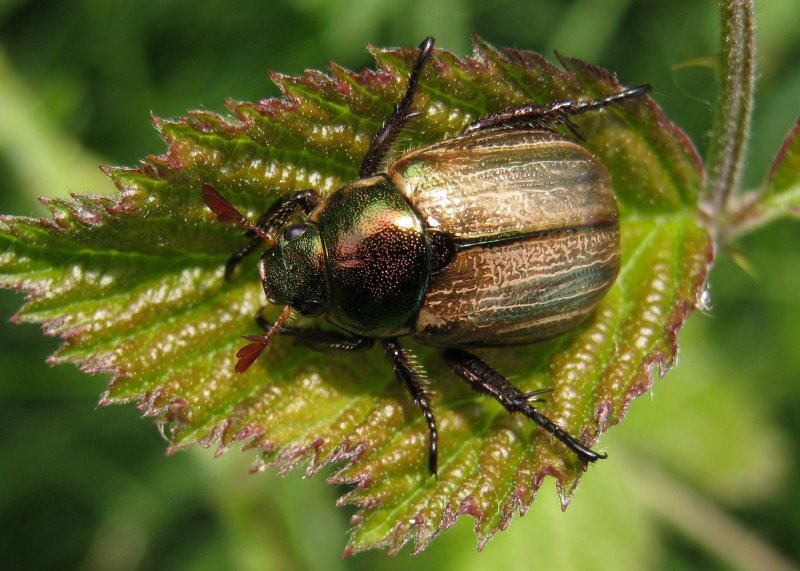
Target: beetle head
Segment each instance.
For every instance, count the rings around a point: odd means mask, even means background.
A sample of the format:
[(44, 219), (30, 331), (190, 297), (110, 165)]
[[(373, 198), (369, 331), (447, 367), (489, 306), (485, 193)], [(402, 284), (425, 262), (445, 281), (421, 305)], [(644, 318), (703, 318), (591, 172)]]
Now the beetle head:
[[(260, 258), (259, 269), (265, 293), (270, 302), (283, 306), (276, 320), (261, 336), (244, 336), (250, 343), (239, 350), (236, 355), (239, 359), (235, 367), (236, 372), (242, 373), (248, 369), (289, 319), (293, 307), (306, 316), (318, 316), (326, 309), (327, 293), (324, 263), (324, 253), (318, 228), (314, 223), (290, 225), (284, 229), (280, 238), (276, 240), (271, 231), (293, 213), (276, 210), (264, 225), (254, 224), (245, 218), (232, 204), (208, 184), (204, 184), (202, 190), (205, 203), (221, 223), (241, 225), (258, 236), (270, 247)], [(231, 268), (252, 249), (252, 244), (230, 258), (224, 276), (229, 280)], [(268, 224), (276, 219), (279, 224)]]
[(272, 303), (278, 305), (288, 304), (305, 316), (314, 317), (324, 313), (327, 303), (327, 288), (325, 276), (325, 258), (319, 231), (316, 225), (312, 223), (292, 224), (285, 228), (275, 246), (264, 253), (259, 262), (259, 270), (266, 297)]

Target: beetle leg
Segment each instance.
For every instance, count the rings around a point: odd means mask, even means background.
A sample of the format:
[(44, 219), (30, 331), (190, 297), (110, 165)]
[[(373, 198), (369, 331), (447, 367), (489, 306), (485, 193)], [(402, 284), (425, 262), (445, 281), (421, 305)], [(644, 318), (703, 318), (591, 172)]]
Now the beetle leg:
[[(286, 194), (281, 197), (264, 213), (258, 219), (256, 226), (273, 236), (288, 222), (299, 208), (308, 216), (316, 207), (320, 200), (318, 193), (312, 189), (298, 191)], [(225, 266), (225, 280), (230, 281), (236, 268), (243, 259), (257, 249), (265, 241), (251, 230), (245, 234), (252, 240), (230, 257)]]
[(524, 392), (515, 387), (504, 377), (498, 373), (477, 356), (460, 349), (449, 348), (443, 351), (443, 356), (455, 373), (463, 378), (476, 390), (490, 394), (511, 413), (518, 412), (523, 414), (535, 422), (555, 437), (576, 454), (583, 462), (594, 462), (607, 456), (594, 452), (569, 434), (547, 417), (534, 408), (530, 403), (536, 395), (543, 391)]
[[(347, 336), (335, 331), (313, 328), (293, 327), (281, 326), (275, 334), (294, 337), (297, 344), (303, 345), (320, 352), (328, 353), (335, 352), (358, 352), (371, 348), (374, 344), (374, 339), (367, 337)], [(257, 324), (266, 331), (272, 327), (273, 323), (268, 321), (260, 311), (256, 317)]]
[(382, 161), (407, 120), (412, 116), (411, 107), (421, 72), (431, 52), (435, 41), (432, 37), (428, 37), (420, 45), (417, 60), (411, 71), (406, 92), (403, 98), (372, 140), (369, 148), (362, 161), (360, 169), (360, 179), (376, 174)]
[(622, 90), (614, 94), (598, 99), (587, 101), (577, 101), (567, 100), (555, 102), (545, 105), (526, 105), (506, 109), (483, 117), (465, 127), (463, 133), (493, 128), (516, 127), (542, 129), (551, 129), (558, 125), (565, 125), (575, 133), (575, 127), (570, 120), (569, 116), (597, 110), (622, 101), (643, 96), (651, 90), (651, 85), (642, 85), (633, 88)]
[(419, 367), (415, 367), (403, 350), (396, 338), (381, 339), (387, 357), (392, 363), (397, 378), (403, 382), (410, 392), (414, 402), (421, 410), (427, 422), (429, 431), (429, 472), (435, 476), (438, 468), (438, 432), (425, 383), (424, 372)]
[(245, 234), (252, 239), (242, 248), (230, 256), (225, 265), (224, 277), (226, 281), (230, 281), (236, 268), (242, 260), (258, 248), (263, 242), (262, 238), (255, 236), (255, 232), (249, 231)]

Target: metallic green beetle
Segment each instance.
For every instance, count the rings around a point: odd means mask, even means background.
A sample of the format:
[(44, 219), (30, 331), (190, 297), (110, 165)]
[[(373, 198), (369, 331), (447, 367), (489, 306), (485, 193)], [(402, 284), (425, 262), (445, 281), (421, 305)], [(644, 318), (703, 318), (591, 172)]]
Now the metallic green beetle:
[[(597, 110), (622, 100), (641, 96), (650, 89), (644, 85), (588, 102), (562, 101), (543, 106), (528, 105), (491, 114), (469, 125), (460, 136), (402, 154), (381, 173), (379, 167), (410, 115), (418, 80), (435, 42), (430, 37), (421, 44), (405, 96), (374, 139), (361, 165), (360, 178), (322, 199), (313, 189), (285, 195), (253, 225), (208, 184), (203, 187), (205, 201), (221, 222), (241, 224), (252, 232), (254, 239), (230, 258), (225, 271), (227, 279), (241, 260), (265, 242), (269, 248), (260, 258), (259, 269), (267, 300), (284, 307), (274, 324), (258, 319), (266, 331), (238, 352), (237, 372), (247, 370), (275, 334), (294, 336), (302, 343), (319, 350), (360, 351), (380, 340), (395, 372), (425, 416), (429, 430), (429, 471), (437, 472), (438, 431), (419, 367), (411, 362), (396, 338), (407, 334), (425, 345), (440, 347), (451, 368), (477, 390), (490, 394), (510, 412), (521, 412), (548, 431), (587, 463), (606, 457), (579, 442), (532, 406), (546, 390), (523, 392), (465, 348), (532, 343), (562, 334), (586, 319), (615, 280), (619, 267), (618, 210), (607, 169), (581, 145), (553, 130), (562, 124), (574, 131), (569, 115)], [(306, 316), (322, 316), (346, 332), (285, 326), (293, 308)], [(303, 223), (287, 225), (299, 209), (306, 215)]]

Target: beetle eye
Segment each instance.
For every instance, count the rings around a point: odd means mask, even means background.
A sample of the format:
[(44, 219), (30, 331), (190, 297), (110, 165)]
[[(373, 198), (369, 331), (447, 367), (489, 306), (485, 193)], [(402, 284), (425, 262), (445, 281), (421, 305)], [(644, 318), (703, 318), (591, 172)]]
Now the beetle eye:
[(295, 240), (303, 234), (307, 228), (307, 224), (296, 224), (288, 227), (284, 230), (283, 235), (286, 240), (289, 241)]
[(321, 304), (316, 302), (302, 301), (303, 302), (292, 303), (293, 307), (299, 311), (304, 317), (316, 317), (320, 315), (324, 312), (324, 306)]

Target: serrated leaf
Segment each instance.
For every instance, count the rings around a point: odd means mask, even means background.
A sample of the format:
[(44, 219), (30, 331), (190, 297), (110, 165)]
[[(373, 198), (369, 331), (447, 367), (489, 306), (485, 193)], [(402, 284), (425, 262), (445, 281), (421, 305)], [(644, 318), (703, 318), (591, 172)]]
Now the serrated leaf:
[(765, 198), (767, 202), (776, 203), (777, 207), (782, 207), (796, 215), (800, 215), (800, 119), (799, 117), (783, 142), (779, 151), (770, 169), (765, 188)]
[[(800, 216), (800, 118), (798, 118), (784, 140), (769, 170), (765, 181), (760, 189), (743, 196), (731, 211), (723, 229), (727, 235), (722, 238), (726, 242), (739, 237), (774, 220), (791, 215)], [(746, 268), (748, 263), (742, 258), (739, 263)]]
[[(76, 363), (88, 371), (115, 374), (102, 403), (134, 401), (163, 424), (175, 450), (197, 443), (225, 449), (238, 441), (260, 451), (259, 464), (286, 470), (303, 465), (311, 474), (332, 463), (341, 468), (331, 480), (356, 485), (340, 502), (359, 505), (348, 553), (382, 545), (395, 551), (413, 537), (418, 551), (462, 514), (472, 514), (481, 546), (515, 514), (528, 509), (545, 475), (553, 476), (566, 505), (583, 470), (575, 456), (527, 420), (508, 415), (491, 399), (475, 395), (449, 372), (434, 350), (406, 342), (428, 371), (436, 394), (433, 404), (441, 436), (439, 478), (427, 474), (427, 427), (378, 348), (360, 356), (320, 355), (279, 336), (245, 375), (232, 372), (242, 335), (258, 333), (253, 317), (264, 301), (253, 263), (245, 265), (230, 284), (223, 279), (223, 263), (244, 242), (239, 230), (217, 223), (202, 201), (201, 185), (210, 183), (253, 220), (282, 193), (312, 187), (326, 195), (355, 177), (372, 136), (403, 93), (415, 52), (408, 49), (373, 50), (379, 69), (355, 74), (332, 64), (329, 75), (311, 71), (301, 77), (273, 76), (285, 97), (254, 103), (228, 102), (232, 117), (197, 111), (175, 121), (155, 120), (169, 148), (163, 156), (145, 158), (137, 168), (107, 168), (120, 193), (116, 198), (74, 196), (72, 201), (46, 200), (53, 220), (3, 217), (0, 232), (0, 284), (25, 290), (29, 296), (17, 319), (39, 323), (66, 342), (52, 360)], [(587, 443), (621, 420), (632, 398), (648, 390), (655, 372), (664, 373), (675, 360), (677, 330), (699, 301), (714, 250), (708, 233), (696, 220), (697, 199), (703, 178), (701, 162), (687, 139), (648, 97), (575, 119), (586, 146), (608, 166), (621, 207), (622, 267), (619, 278), (590, 321), (562, 337), (534, 346), (485, 350), (480, 353), (523, 389), (553, 388), (541, 410)], [(415, 105), (421, 114), (412, 119), (395, 152), (454, 136), (470, 121), (489, 112), (530, 101), (541, 103), (572, 97), (598, 97), (620, 89), (610, 73), (573, 59), (562, 57), (563, 71), (532, 52), (493, 48), (478, 39), (474, 56), (462, 59), (437, 50), (423, 74)]]

